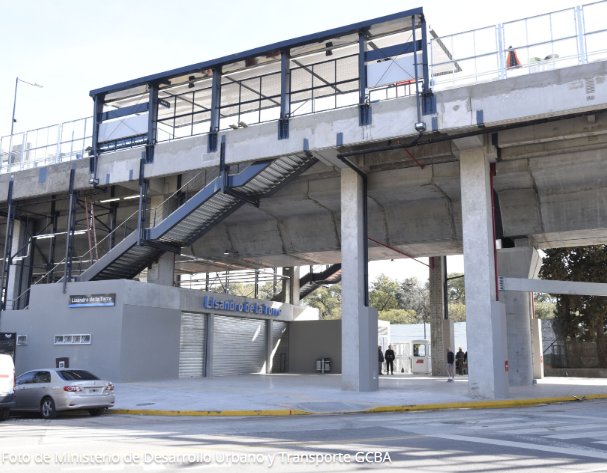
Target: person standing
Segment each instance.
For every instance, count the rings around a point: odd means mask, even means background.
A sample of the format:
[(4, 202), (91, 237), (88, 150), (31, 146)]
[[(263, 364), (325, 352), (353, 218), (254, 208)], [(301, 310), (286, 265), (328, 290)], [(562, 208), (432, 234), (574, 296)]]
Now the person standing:
[(379, 375), (382, 375), (382, 365), (384, 361), (384, 358), (381, 346), (378, 346), (378, 361), (379, 363), (378, 367), (378, 371)]
[(455, 357), (453, 352), (449, 346), (447, 353), (447, 372), (448, 378), (447, 382), (453, 382), (455, 374), (454, 373), (454, 365)]
[(457, 352), (455, 356), (456, 364), (456, 374), (463, 375), (464, 373), (464, 363), (465, 355), (461, 347), (460, 347), (458, 352)]
[(390, 344), (388, 348), (385, 353), (386, 367), (387, 374), (389, 374), (393, 375), (394, 365), (395, 354)]

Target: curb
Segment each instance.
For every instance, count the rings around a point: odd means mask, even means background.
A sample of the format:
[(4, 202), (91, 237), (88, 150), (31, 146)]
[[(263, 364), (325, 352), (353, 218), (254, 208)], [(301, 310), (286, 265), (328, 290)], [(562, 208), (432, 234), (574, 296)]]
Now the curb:
[(363, 414), (399, 412), (406, 412), (455, 409), (491, 409), (506, 408), (527, 407), (546, 404), (581, 401), (599, 399), (607, 399), (607, 394), (591, 394), (578, 396), (573, 395), (558, 397), (523, 399), (493, 400), (486, 400), (431, 404), (381, 406), (360, 410), (348, 411), (317, 412), (292, 409), (228, 410), (164, 410), (142, 409), (110, 409), (110, 414), (125, 415), (170, 416), (237, 417), (281, 416), (324, 415)]
[(241, 417), (270, 416), (285, 416), (310, 415), (315, 413), (301, 410), (278, 409), (274, 410), (270, 409), (252, 410), (211, 410), (207, 411), (201, 410), (168, 410), (124, 409), (111, 409), (108, 411), (112, 414), (141, 415), (154, 416), (186, 416), (229, 417), (236, 416)]

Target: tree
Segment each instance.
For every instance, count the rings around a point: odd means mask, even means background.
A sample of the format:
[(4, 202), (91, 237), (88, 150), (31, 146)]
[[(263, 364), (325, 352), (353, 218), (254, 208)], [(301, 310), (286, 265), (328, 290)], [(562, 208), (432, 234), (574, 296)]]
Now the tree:
[(456, 303), (465, 305), (465, 294), (464, 277), (463, 273), (449, 273), (447, 280), (447, 298), (449, 303)]
[(399, 308), (399, 304), (401, 296), (400, 293), (401, 288), (398, 281), (381, 274), (371, 285), (369, 296), (370, 305), (375, 308), (380, 312)]
[(323, 319), (337, 319), (341, 318), (341, 307), (342, 303), (341, 290), (341, 284), (335, 284), (333, 285), (320, 287), (307, 296), (303, 301), (309, 306), (317, 308), (320, 312), (320, 317)]
[[(556, 312), (553, 325), (557, 337), (566, 340), (592, 341), (596, 342), (598, 360), (601, 366), (607, 366), (607, 298), (603, 297), (560, 294), (556, 296)], [(585, 247), (547, 250), (540, 273), (540, 277), (547, 279), (589, 282), (607, 282), (607, 245), (602, 245)]]
[(401, 286), (399, 308), (407, 310), (411, 310), (416, 313), (417, 323), (420, 323), (428, 320), (430, 312), (429, 307), (429, 287), (427, 283), (423, 286), (422, 286), (417, 278), (413, 277), (407, 278), (401, 283)]

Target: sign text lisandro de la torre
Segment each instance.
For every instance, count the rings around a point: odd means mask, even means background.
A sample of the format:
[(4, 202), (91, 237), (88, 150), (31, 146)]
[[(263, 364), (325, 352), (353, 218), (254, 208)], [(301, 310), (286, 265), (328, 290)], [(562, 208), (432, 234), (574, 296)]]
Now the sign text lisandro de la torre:
[(279, 316), (281, 312), (281, 308), (274, 308), (269, 305), (258, 302), (240, 302), (232, 300), (220, 300), (212, 296), (205, 295), (203, 298), (203, 308), (207, 309), (254, 314), (260, 315)]

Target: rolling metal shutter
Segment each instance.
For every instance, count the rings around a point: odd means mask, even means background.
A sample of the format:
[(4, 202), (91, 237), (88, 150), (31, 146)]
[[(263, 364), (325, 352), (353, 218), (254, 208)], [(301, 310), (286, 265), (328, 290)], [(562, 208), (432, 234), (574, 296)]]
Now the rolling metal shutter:
[(183, 312), (181, 316), (180, 349), (179, 370), (179, 378), (200, 378), (205, 376), (206, 340), (206, 314), (187, 313)]
[(212, 370), (213, 376), (219, 376), (258, 373), (264, 368), (266, 353), (266, 339), (265, 320), (252, 319), (214, 315), (213, 364)]

